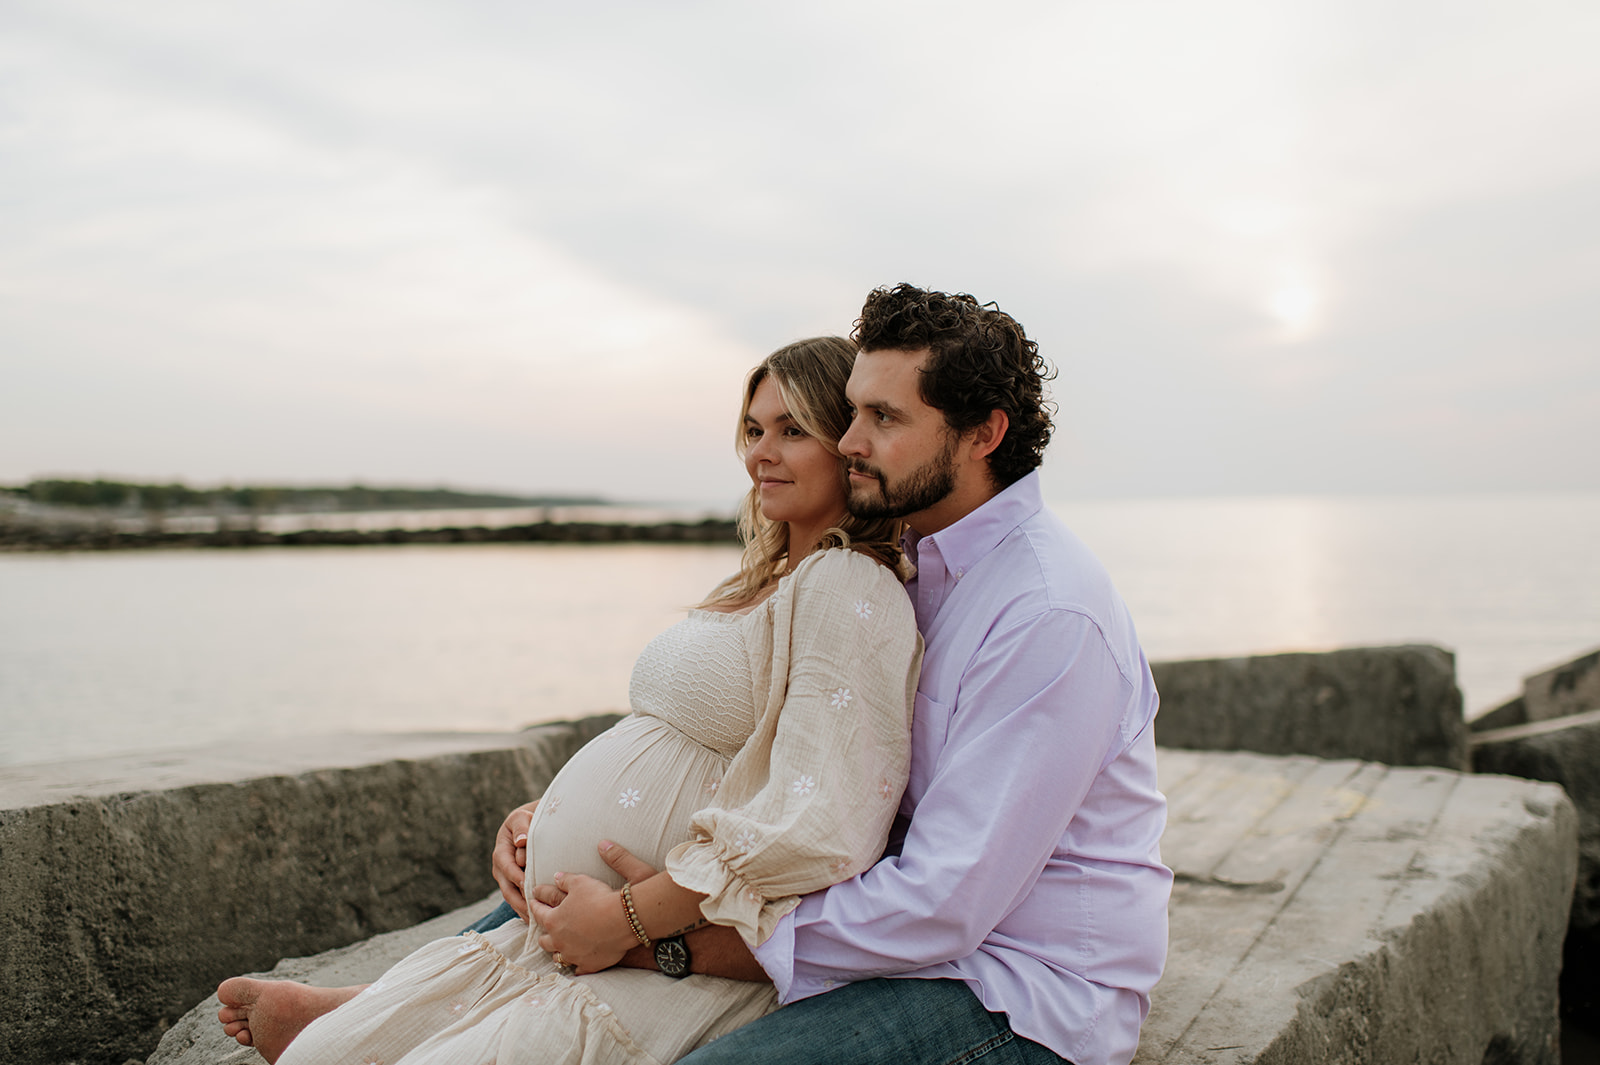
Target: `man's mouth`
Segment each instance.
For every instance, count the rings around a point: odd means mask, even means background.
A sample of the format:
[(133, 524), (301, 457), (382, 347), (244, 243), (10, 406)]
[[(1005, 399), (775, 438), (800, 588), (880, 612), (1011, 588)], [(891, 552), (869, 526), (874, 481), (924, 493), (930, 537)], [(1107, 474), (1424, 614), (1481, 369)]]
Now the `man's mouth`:
[(859, 478), (872, 480), (881, 482), (882, 478), (878, 472), (864, 465), (858, 465), (852, 464), (847, 467), (848, 475), (853, 478)]

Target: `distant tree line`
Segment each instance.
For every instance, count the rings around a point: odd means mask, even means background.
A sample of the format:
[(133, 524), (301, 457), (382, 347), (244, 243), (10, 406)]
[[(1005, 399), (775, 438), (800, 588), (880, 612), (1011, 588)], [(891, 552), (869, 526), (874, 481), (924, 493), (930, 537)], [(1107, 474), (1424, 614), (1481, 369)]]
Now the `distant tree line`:
[(558, 496), (527, 497), (436, 488), (376, 488), (360, 485), (344, 487), (232, 486), (206, 489), (192, 488), (181, 483), (143, 484), (103, 480), (40, 479), (10, 490), (30, 501), (45, 505), (110, 509), (135, 508), (153, 512), (183, 509), (266, 512), (306, 509), (325, 510), (414, 510), (483, 507), (600, 505), (607, 501), (596, 497)]

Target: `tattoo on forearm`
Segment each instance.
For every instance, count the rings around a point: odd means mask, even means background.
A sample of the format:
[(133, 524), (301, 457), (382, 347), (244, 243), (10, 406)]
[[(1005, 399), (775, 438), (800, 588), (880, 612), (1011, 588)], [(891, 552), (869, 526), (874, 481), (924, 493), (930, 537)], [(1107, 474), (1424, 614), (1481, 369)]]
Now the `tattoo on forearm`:
[(659, 938), (670, 938), (686, 934), (707, 926), (712, 922), (702, 917), (692, 923), (674, 931), (667, 933), (667, 935)]

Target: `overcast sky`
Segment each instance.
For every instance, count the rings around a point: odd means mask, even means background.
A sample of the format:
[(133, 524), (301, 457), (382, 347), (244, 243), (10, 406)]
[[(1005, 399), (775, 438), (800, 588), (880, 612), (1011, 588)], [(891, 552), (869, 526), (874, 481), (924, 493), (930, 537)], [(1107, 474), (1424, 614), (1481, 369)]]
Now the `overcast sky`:
[(741, 373), (770, 349), (805, 334), (847, 332), (869, 288), (899, 281), (972, 293), (1015, 314), (1058, 368), (1059, 431), (1044, 468), (1049, 496), (1600, 489), (1600, 4), (1593, 0), (1254, 2), (748, 3), (76, 2), (11, 0), (0, 7), (0, 484), (56, 474), (218, 481), (412, 484), (591, 493), (630, 500), (723, 500), (742, 490), (730, 443)]

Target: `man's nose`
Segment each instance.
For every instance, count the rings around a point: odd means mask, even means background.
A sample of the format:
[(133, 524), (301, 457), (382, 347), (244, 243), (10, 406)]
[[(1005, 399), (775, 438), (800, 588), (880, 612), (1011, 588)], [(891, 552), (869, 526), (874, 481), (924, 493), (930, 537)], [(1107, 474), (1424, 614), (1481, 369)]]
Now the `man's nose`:
[(860, 423), (859, 415), (852, 417), (850, 424), (838, 443), (838, 448), (841, 454), (847, 456), (867, 454), (862, 435), (858, 430)]

